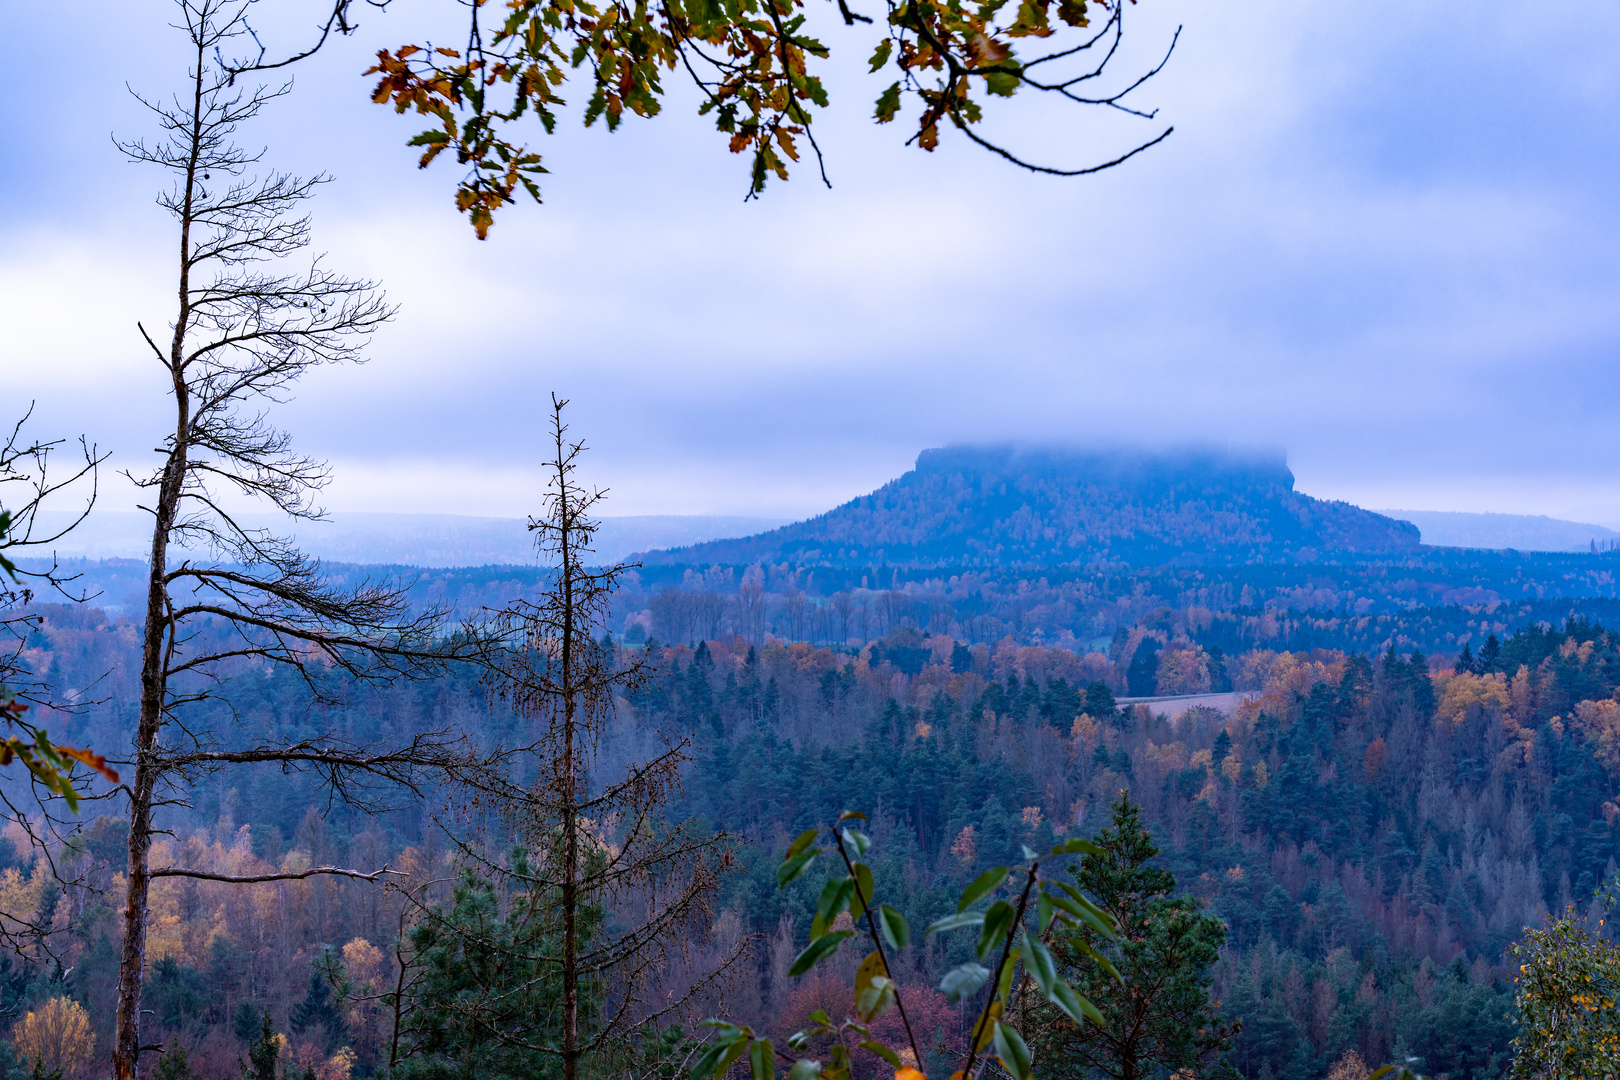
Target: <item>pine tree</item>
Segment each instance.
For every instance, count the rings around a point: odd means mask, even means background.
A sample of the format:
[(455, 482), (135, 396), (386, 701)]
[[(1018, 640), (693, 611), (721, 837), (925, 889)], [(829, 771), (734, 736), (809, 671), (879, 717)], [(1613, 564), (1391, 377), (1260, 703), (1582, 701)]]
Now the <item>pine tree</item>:
[(155, 1073), (155, 1080), (201, 1080), (200, 1074), (191, 1066), (187, 1053), (178, 1040), (174, 1040), (169, 1047), (159, 1059)]
[[(522, 890), (504, 904), (496, 883), (468, 871), (456, 887), (452, 903), (421, 921), (410, 934), (415, 963), (421, 974), (408, 992), (400, 1032), (406, 1047), (394, 1074), (406, 1080), (448, 1080), (477, 1077), (481, 1080), (555, 1080), (562, 1075), (561, 1045), (563, 997), (555, 972), (560, 950), (560, 923), (556, 913), (557, 889), (538, 883), (526, 852), (514, 851), (511, 872), (503, 881), (518, 883)], [(588, 1038), (594, 1033), (600, 1005), (597, 983), (582, 986), (578, 1005), (581, 1036)], [(605, 915), (600, 906), (591, 906), (579, 921), (579, 944), (584, 949), (593, 941)]]
[(1454, 663), (1453, 671), (1458, 674), (1471, 673), (1475, 670), (1475, 661), (1470, 645), (1466, 644)]
[[(1059, 1022), (1054, 1010), (1043, 1019), (1035, 1058), (1039, 1075), (1050, 1080), (1079, 1080), (1096, 1075), (1128, 1080), (1173, 1073), (1185, 1077), (1236, 1076), (1220, 1058), (1230, 1047), (1237, 1028), (1221, 1022), (1217, 1004), (1210, 999), (1211, 968), (1225, 939), (1226, 928), (1216, 917), (1201, 913), (1195, 897), (1173, 897), (1174, 875), (1148, 865), (1159, 851), (1140, 823), (1139, 810), (1123, 792), (1113, 806), (1112, 826), (1093, 838), (1104, 854), (1086, 856), (1075, 872), (1076, 883), (1117, 920), (1121, 932), (1112, 944), (1089, 928), (1072, 939), (1055, 938), (1050, 949), (1075, 989), (1095, 1004), (1105, 1021), (1080, 1027)], [(1122, 982), (1103, 972), (1087, 954), (1090, 948), (1107, 955), (1123, 978)]]
[(277, 1080), (276, 1067), (280, 1049), (280, 1041), (273, 1028), (269, 1010), (262, 1011), (259, 1036), (249, 1044), (249, 1061), (242, 1065), (242, 1080)]
[(328, 981), (319, 970), (312, 972), (309, 986), (304, 999), (293, 1006), (289, 1013), (289, 1026), (294, 1033), (302, 1034), (310, 1029), (318, 1027), (324, 1029), (326, 1046), (329, 1052), (347, 1040), (346, 1024), (339, 1005), (333, 1001)]

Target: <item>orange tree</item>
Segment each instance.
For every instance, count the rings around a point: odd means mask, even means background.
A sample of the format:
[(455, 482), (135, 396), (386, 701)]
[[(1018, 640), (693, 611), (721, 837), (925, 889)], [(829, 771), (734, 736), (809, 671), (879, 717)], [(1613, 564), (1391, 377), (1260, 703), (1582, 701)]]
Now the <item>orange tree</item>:
[[(811, 1012), (806, 1029), (791, 1036), (785, 1050), (743, 1026), (710, 1020), (716, 1034), (691, 1070), (691, 1080), (720, 1079), (745, 1056), (753, 1080), (774, 1080), (778, 1057), (787, 1065), (789, 1080), (850, 1080), (853, 1050), (866, 1050), (894, 1066), (898, 1080), (923, 1080), (915, 1065), (924, 1059), (906, 1012), (904, 992), (890, 976), (890, 957), (910, 944), (911, 930), (902, 912), (878, 901), (875, 877), (865, 861), (872, 840), (855, 826), (866, 815), (848, 810), (829, 830), (807, 830), (790, 845), (776, 876), (781, 888), (803, 875), (819, 857), (831, 853), (839, 864), (820, 895), (807, 946), (789, 968), (790, 977), (806, 974), (852, 939), (871, 949), (856, 969), (853, 1015), (835, 1018), (822, 1009)], [(1033, 1080), (1033, 1063), (1026, 1041), (1009, 1020), (1018, 996), (1031, 985), (1073, 1023), (1100, 1022), (1098, 1010), (1063, 979), (1042, 938), (1053, 926), (1086, 927), (1112, 941), (1117, 929), (1111, 916), (1071, 884), (1045, 874), (1046, 861), (1072, 854), (1097, 852), (1096, 844), (1071, 838), (1043, 854), (1024, 847), (1022, 867), (996, 866), (977, 877), (960, 895), (956, 912), (930, 925), (924, 934), (970, 931), (975, 935), (974, 959), (947, 971), (939, 987), (952, 1002), (982, 994), (965, 1060), (955, 1079), (967, 1080), (993, 1056), (1014, 1080)], [(895, 1048), (878, 1038), (871, 1023), (891, 1009), (898, 1012), (908, 1045)], [(826, 1062), (797, 1057), (818, 1035), (832, 1039)], [(1102, 969), (1117, 977), (1111, 962), (1080, 938), (1075, 945)], [(838, 917), (848, 911), (851, 929), (838, 928)], [(831, 838), (827, 847), (816, 846), (825, 831)], [(1034, 915), (1035, 934), (1029, 933), (1029, 916)]]
[[(698, 91), (700, 113), (711, 118), (731, 152), (751, 156), (749, 196), (758, 195), (771, 175), (784, 179), (808, 146), (826, 182), (824, 164), (811, 127), (812, 110), (830, 104), (822, 76), (831, 49), (813, 34), (806, 0), (466, 0), (466, 36), (452, 47), (423, 42), (378, 51), (373, 100), (429, 118), (429, 126), (409, 140), (422, 151), (421, 167), (447, 155), (464, 168), (455, 197), (481, 238), (520, 186), (538, 201), (542, 158), (515, 125), (529, 117), (553, 133), (570, 81), (581, 83), (582, 121), (616, 130), (626, 112), (648, 118), (662, 112), (666, 74), (686, 78)], [(931, 152), (948, 129), (1023, 169), (1060, 176), (1086, 175), (1119, 164), (1171, 134), (1166, 126), (1090, 162), (1066, 166), (1037, 162), (983, 132), (984, 105), (990, 97), (1010, 98), (1022, 91), (1152, 121), (1157, 112), (1136, 107), (1129, 95), (1161, 70), (1175, 44), (1172, 34), (1162, 59), (1118, 77), (1109, 69), (1121, 50), (1125, 0), (885, 0), (870, 15), (852, 8), (872, 0), (836, 0), (836, 17), (846, 27), (865, 27), (870, 69), (893, 77), (875, 101), (874, 120), (894, 122), (909, 98), (915, 110), (907, 141)], [(265, 52), (234, 62), (237, 72), (283, 66), (310, 55), (334, 33), (353, 33), (352, 0), (336, 0), (317, 41), (293, 56), (267, 60)], [(366, 0), (373, 7), (387, 7), (389, 0)]]

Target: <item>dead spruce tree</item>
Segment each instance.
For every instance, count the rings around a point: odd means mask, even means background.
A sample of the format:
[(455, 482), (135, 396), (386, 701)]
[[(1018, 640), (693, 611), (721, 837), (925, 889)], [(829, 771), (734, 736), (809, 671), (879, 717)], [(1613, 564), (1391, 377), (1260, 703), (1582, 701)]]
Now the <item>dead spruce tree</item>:
[(383, 783), (415, 787), (426, 770), (460, 768), (467, 759), (462, 745), (441, 731), (395, 747), (357, 746), (327, 734), (293, 742), (187, 722), (188, 708), (219, 697), (232, 672), (284, 666), (300, 673), (313, 697), (327, 695), (337, 680), (371, 680), (413, 674), (455, 652), (436, 638), (439, 612), (412, 613), (403, 592), (382, 582), (338, 588), (288, 539), (247, 527), (220, 500), (226, 495), (306, 520), (321, 516), (313, 500), (327, 481), (325, 466), (293, 451), (287, 435), (269, 424), (264, 415), (311, 368), (354, 361), (368, 337), (392, 312), (372, 283), (336, 275), (316, 259), (294, 262), (309, 243), (309, 221), (297, 212), (325, 178), (252, 173), (262, 155), (236, 146), (233, 134), (288, 88), (239, 88), (219, 65), (220, 52), (244, 31), (245, 0), (179, 0), (177, 28), (188, 34), (190, 69), (184, 90), (165, 102), (145, 101), (162, 127), (162, 139), (119, 144), (133, 161), (157, 165), (175, 178), (158, 202), (178, 223), (176, 311), (162, 344), (142, 325), (141, 332), (163, 370), (175, 412), (156, 470), (138, 481), (154, 522), (142, 641), (139, 713), (127, 791), (129, 836), (113, 1064), (118, 1080), (134, 1080), (142, 1050), (139, 1022), (151, 881), (166, 876), (249, 883), (330, 874), (374, 879), (384, 871), (321, 866), (294, 873), (239, 878), (187, 867), (150, 865), (155, 809), (185, 801), (188, 785), (209, 770), (254, 763), (317, 771), (338, 796), (364, 801)]
[[(492, 874), (522, 876), (518, 889), (551, 897), (551, 938), (542, 960), (560, 1002), (560, 1031), (527, 1032), (476, 1024), (486, 1036), (560, 1059), (564, 1080), (577, 1080), (582, 1057), (620, 1052), (630, 1034), (676, 1012), (719, 984), (744, 954), (747, 942), (739, 941), (714, 963), (671, 980), (671, 969), (713, 923), (712, 903), (724, 874), (734, 865), (729, 838), (664, 820), (689, 754), (688, 739), (673, 740), (651, 759), (631, 766), (614, 782), (592, 783), (597, 749), (622, 698), (650, 675), (640, 659), (624, 663), (620, 652), (596, 638), (607, 626), (612, 595), (628, 566), (593, 568), (588, 564), (597, 524), (590, 515), (606, 493), (581, 486), (574, 475), (584, 444), (569, 441), (562, 414), (567, 402), (553, 397), (547, 469), (550, 478), (543, 515), (529, 520), (542, 561), (553, 569), (549, 587), (539, 602), (518, 602), (495, 614), (493, 638), (500, 646), (488, 654), (497, 692), (534, 725), (531, 783), (509, 801), (526, 848), (540, 854), (524, 869), (493, 864), (468, 844), (462, 850)], [(588, 1030), (582, 1023), (581, 992), (591, 996)], [(589, 915), (595, 928), (587, 933), (582, 921)]]

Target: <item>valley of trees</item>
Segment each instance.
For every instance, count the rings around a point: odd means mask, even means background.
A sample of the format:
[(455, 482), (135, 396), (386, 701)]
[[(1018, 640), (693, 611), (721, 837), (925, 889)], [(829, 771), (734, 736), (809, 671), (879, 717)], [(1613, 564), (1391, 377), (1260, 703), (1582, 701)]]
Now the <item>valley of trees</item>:
[[(651, 664), (659, 675), (628, 691), (602, 733), (591, 784), (602, 791), (671, 737), (689, 741), (691, 759), (668, 819), (733, 837), (708, 920), (658, 991), (669, 996), (741, 954), (704, 1002), (733, 1022), (785, 1039), (815, 1007), (833, 1011), (851, 993), (854, 957), (844, 952), (800, 979), (785, 974), (808, 940), (825, 876), (812, 872), (779, 892), (772, 877), (792, 837), (858, 804), (867, 807), (876, 875), (915, 924), (949, 914), (962, 885), (998, 862), (1107, 827), (1117, 793), (1128, 790), (1175, 886), (1226, 927), (1209, 979), (1221, 1021), (1237, 1028), (1223, 1059), (1246, 1077), (1324, 1076), (1351, 1053), (1368, 1064), (1417, 1057), (1426, 1075), (1504, 1076), (1515, 1032), (1507, 951), (1526, 928), (1573, 903), (1586, 919), (1593, 889), (1616, 872), (1620, 635), (1579, 620), (1557, 631), (1531, 627), (1460, 657), (1255, 650), (1223, 658), (1228, 680), (1257, 694), (1231, 716), (1196, 707), (1170, 720), (1149, 706), (1122, 706), (1134, 658), (1004, 642), (970, 645), (904, 624), (854, 653), (777, 640), (755, 647), (736, 635), (692, 644), (600, 647)], [(246, 876), (354, 860), (402, 871), (398, 886), (324, 876), (243, 886), (173, 879), (154, 882), (145, 1041), (182, 1044), (197, 1076), (235, 1076), (269, 1014), (283, 1063), (322, 1077), (380, 1075), (397, 1046), (443, 1048), (454, 1038), (422, 1028), (397, 988), (445, 978), (428, 909), (459, 919), (504, 917), (512, 899), (456, 869), (466, 864), (444, 828), (448, 794), (366, 808), (330, 800), (320, 776), (257, 765), (190, 790), (190, 806), (168, 809), (158, 847), (192, 866)], [(122, 871), (126, 822), (90, 808), (84, 832), (57, 850), (36, 848), (15, 824), (1, 850), (0, 909), (53, 932), (35, 937), (14, 921), (20, 947), (6, 956), (0, 1003), (17, 1017), (70, 1001), (99, 1062), (109, 1037), (119, 938), (111, 894)], [(249, 725), (267, 740), (295, 741), (315, 732), (366, 743), (461, 725), (494, 744), (524, 742), (523, 722), (466, 667), (432, 680), (350, 691), (341, 703), (314, 704), (293, 672), (243, 671), (207, 723)], [(51, 718), (51, 729), (103, 748), (121, 744), (135, 703), (133, 624), (81, 606), (50, 606), (26, 643), (30, 666), (64, 688), (98, 685), (99, 706)], [(931, 991), (962, 954), (933, 938), (889, 962), (928, 1041), (922, 1071), (944, 1076), (967, 1040), (972, 1008)], [(1211, 662), (1189, 638), (1170, 638), (1158, 651), (1160, 668)], [(648, 1056), (693, 1035), (690, 1025), (673, 1034), (643, 1033)], [(1139, 627), (1122, 638), (1128, 651), (1155, 643)]]
[[(0, 832), (0, 1080), (534, 1080), (877, 1080), (1222, 1077), (1367, 1080), (1383, 1062), (1441, 1078), (1592, 1074), (1612, 1057), (1614, 955), (1601, 895), (1620, 870), (1620, 639), (1612, 553), (1562, 557), (1423, 550), (1404, 523), (1297, 494), (1282, 462), (1139, 462), (938, 450), (895, 484), (804, 525), (621, 566), (592, 565), (597, 492), (574, 476), (581, 453), (553, 396), (534, 567), (440, 571), (321, 565), (286, 538), (238, 519), (235, 502), (313, 520), (329, 474), (270, 419), (309, 371), (353, 362), (393, 311), (374, 282), (343, 276), (312, 255), (306, 203), (325, 180), (266, 169), (236, 134), (288, 91), (252, 77), (303, 59), (352, 26), (350, 0), (293, 56), (271, 51), (240, 0), (179, 0), (186, 63), (173, 92), (144, 97), (155, 131), (116, 146), (166, 178), (157, 202), (174, 220), (173, 308), (137, 327), (169, 406), (149, 469), (128, 472), (153, 520), (149, 560), (76, 566), (34, 561), (33, 511), (51, 494), (42, 446), (13, 437), (0, 454), (1, 655)], [(585, 123), (659, 112), (663, 75), (681, 65), (732, 151), (751, 155), (750, 195), (806, 152), (826, 52), (792, 0), (642, 9), (512, 2), (493, 26), (470, 4), (466, 50), (409, 46), (378, 53), (376, 101), (425, 117), (422, 166), (448, 151), (464, 169), (456, 200), (481, 237), (520, 186), (536, 197), (540, 160), (512, 127), (532, 110), (549, 132), (569, 73), (589, 71)], [(1122, 101), (1163, 65), (1080, 97), (1117, 55), (1126, 5), (891, 3), (871, 16), (839, 0), (843, 27), (869, 26), (896, 80), (877, 100), (879, 123), (910, 101), (922, 150), (953, 131), (1025, 168), (1071, 176), (1119, 164), (1169, 131), (1097, 164), (1066, 169), (1025, 160), (980, 132), (980, 100), (1025, 91), (1151, 119)], [(1236, 691), (1227, 710), (1128, 700)], [(88, 442), (69, 480), (95, 478), (102, 459)]]

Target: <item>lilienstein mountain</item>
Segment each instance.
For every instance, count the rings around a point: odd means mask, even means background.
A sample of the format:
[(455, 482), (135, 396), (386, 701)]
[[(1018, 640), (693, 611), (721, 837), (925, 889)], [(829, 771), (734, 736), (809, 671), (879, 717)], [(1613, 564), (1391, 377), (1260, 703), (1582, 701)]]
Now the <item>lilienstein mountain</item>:
[(1146, 566), (1198, 562), (1308, 562), (1327, 555), (1411, 552), (1421, 545), (1417, 526), (1341, 502), (1315, 499), (1294, 490), (1294, 477), (1282, 454), (1191, 449), (1156, 452), (1043, 448), (950, 446), (921, 453), (913, 470), (878, 489), (814, 518), (746, 538), (714, 541), (642, 555), (644, 564), (798, 564), (926, 566), (1053, 566), (1117, 562)]

